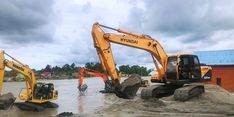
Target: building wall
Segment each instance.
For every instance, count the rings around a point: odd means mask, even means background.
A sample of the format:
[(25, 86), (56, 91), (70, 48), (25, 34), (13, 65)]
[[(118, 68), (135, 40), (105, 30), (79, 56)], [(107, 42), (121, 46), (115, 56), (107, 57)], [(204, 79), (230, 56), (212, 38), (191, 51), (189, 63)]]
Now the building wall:
[(218, 79), (219, 80), (218, 78), (222, 79), (221, 80), (220, 86), (229, 91), (234, 92), (234, 65), (224, 66), (218, 65), (220, 66), (212, 66), (212, 80), (207, 82), (209, 84), (219, 84), (218, 81), (219, 83)]

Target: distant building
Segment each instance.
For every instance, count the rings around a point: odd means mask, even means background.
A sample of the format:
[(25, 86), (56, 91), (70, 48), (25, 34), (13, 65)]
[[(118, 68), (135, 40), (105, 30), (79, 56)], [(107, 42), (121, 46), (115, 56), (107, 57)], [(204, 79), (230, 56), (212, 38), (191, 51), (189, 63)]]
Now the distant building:
[(222, 87), (227, 90), (234, 92), (234, 50), (218, 50), (216, 51), (197, 51), (193, 53), (198, 56), (201, 64), (202, 63), (208, 65), (212, 67), (212, 77), (211, 81), (207, 82), (208, 83), (220, 85)]
[(50, 78), (51, 76), (51, 72), (44, 72), (40, 74), (42, 75), (41, 76), (44, 78)]

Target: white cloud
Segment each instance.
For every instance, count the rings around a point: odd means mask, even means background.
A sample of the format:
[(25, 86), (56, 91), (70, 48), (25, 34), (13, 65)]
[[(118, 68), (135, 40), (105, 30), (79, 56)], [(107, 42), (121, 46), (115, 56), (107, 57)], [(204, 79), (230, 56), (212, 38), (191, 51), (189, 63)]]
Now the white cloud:
[[(230, 1), (206, 1), (201, 0), (195, 1), (177, 1), (149, 0), (144, 1), (136, 0), (121, 1), (117, 0), (58, 0), (42, 2), (37, 7), (28, 1), (24, 2), (8, 1), (3, 2), (9, 4), (4, 6), (4, 10), (0, 10), (0, 18), (8, 19), (6, 16), (12, 16), (10, 19), (20, 25), (15, 25), (11, 24), (8, 31), (17, 32), (16, 36), (11, 33), (6, 33), (6, 30), (0, 28), (0, 46), (13, 56), (19, 59), (33, 68), (39, 69), (45, 67), (47, 63), (54, 66), (57, 65), (62, 65), (66, 63), (75, 63), (81, 65), (87, 62), (97, 62), (99, 61), (94, 48), (91, 35), (92, 24), (97, 21), (105, 25), (117, 28), (123, 28), (133, 32), (148, 34), (159, 41), (168, 53), (181, 52), (191, 52), (195, 50), (231, 49), (233, 49), (234, 27), (234, 16), (232, 15), (234, 10), (234, 2)], [(112, 48), (117, 65), (128, 64), (134, 64), (143, 65), (151, 68), (153, 65), (150, 54), (144, 51), (113, 44)], [(23, 8), (25, 14), (15, 17), (17, 12), (12, 11), (11, 4)], [(30, 18), (22, 18), (25, 16), (30, 17), (29, 13), (36, 13)], [(25, 23), (32, 22), (32, 25), (22, 25)], [(5, 23), (0, 22), (0, 26), (5, 26)], [(38, 9), (35, 11), (34, 6)], [(34, 17), (38, 17), (39, 19), (32, 18)], [(10, 38), (6, 41), (6, 37)], [(11, 15), (4, 15), (7, 13)], [(18, 18), (22, 20), (17, 20)], [(20, 26), (21, 28), (16, 28)]]

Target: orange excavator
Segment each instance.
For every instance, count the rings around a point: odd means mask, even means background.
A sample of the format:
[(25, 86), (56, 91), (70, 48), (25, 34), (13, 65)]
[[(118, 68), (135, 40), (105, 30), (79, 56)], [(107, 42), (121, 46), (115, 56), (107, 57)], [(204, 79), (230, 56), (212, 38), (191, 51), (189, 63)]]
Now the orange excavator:
[[(140, 80), (138, 76), (135, 76), (131, 78), (128, 78), (120, 84), (119, 78), (119, 74), (117, 73), (116, 66), (112, 52), (111, 43), (113, 43), (135, 48), (143, 50), (147, 52), (152, 56), (153, 62), (158, 73), (158, 76), (151, 80), (151, 82), (155, 83), (159, 83), (162, 85), (153, 85), (149, 87), (142, 90), (141, 95), (142, 98), (161, 97), (170, 95), (174, 94), (175, 100), (184, 101), (201, 94), (205, 91), (203, 84), (193, 84), (204, 81), (204, 78), (210, 76), (202, 76), (210, 74), (206, 74), (212, 70), (209, 66), (201, 66), (198, 58), (196, 55), (188, 54), (178, 54), (168, 55), (159, 42), (151, 37), (147, 35), (137, 34), (123, 30), (110, 27), (102, 25), (98, 23), (94, 23), (92, 29), (92, 35), (95, 47), (101, 64), (104, 71), (106, 71), (110, 75), (113, 86), (115, 89), (115, 93), (118, 97), (128, 99), (134, 98), (135, 95), (140, 86)], [(107, 33), (101, 28), (109, 29), (118, 32), (117, 34), (113, 33)]]
[(95, 70), (93, 70), (81, 68), (79, 71), (79, 78), (78, 82), (79, 80), (78, 85), (79, 83), (78, 88), (80, 92), (85, 92), (88, 87), (85, 83), (84, 85), (84, 75), (87, 74), (94, 76), (96, 76), (102, 78), (105, 84), (105, 86), (104, 90), (102, 90), (99, 92), (106, 93), (113, 93), (114, 90), (112, 86), (112, 82), (109, 80), (107, 75)]
[[(79, 71), (78, 83), (78, 85), (79, 83), (78, 88), (81, 93), (86, 91), (86, 90), (88, 87), (88, 85), (84, 84), (84, 78), (85, 74), (92, 75), (92, 76), (96, 76), (103, 79), (105, 86), (104, 90), (99, 91), (102, 93), (113, 93), (114, 91), (114, 86), (113, 88), (111, 80), (109, 80), (108, 76), (105, 74), (95, 70), (93, 70), (81, 68)], [(148, 87), (149, 85), (149, 84), (148, 80), (142, 80), (141, 85), (141, 87)]]

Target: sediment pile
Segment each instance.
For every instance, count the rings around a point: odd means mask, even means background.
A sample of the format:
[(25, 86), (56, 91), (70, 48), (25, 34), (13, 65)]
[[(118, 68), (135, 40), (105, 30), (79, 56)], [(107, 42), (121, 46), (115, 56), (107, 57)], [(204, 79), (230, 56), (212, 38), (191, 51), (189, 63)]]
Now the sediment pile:
[[(105, 117), (126, 116), (134, 116), (152, 117), (156, 116), (161, 117), (167, 116), (186, 117), (211, 117), (230, 116), (234, 116), (234, 95), (218, 86), (212, 85), (205, 85), (205, 93), (198, 97), (196, 97), (185, 102), (183, 102), (175, 101), (173, 95), (171, 96), (158, 99), (154, 98), (155, 99), (146, 99), (148, 100), (140, 99), (139, 96), (138, 96), (132, 100), (116, 99), (119, 101), (93, 114), (87, 115), (88, 116), (101, 116)], [(111, 97), (111, 101), (113, 101), (115, 97)]]

